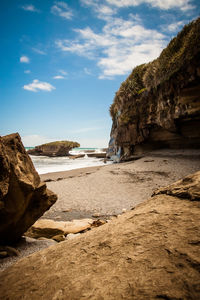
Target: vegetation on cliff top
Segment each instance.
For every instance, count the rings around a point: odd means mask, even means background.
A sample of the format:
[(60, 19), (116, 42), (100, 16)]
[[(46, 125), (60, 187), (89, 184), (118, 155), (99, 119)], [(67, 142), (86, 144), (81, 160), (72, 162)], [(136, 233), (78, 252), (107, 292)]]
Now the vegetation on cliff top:
[[(110, 107), (110, 113), (113, 120), (119, 113), (125, 102), (131, 98), (135, 100), (139, 99), (145, 90), (150, 90), (157, 87), (157, 86), (170, 79), (171, 76), (181, 69), (185, 65), (193, 59), (200, 51), (200, 45), (199, 41), (200, 33), (200, 18), (196, 19), (198, 20), (193, 21), (187, 25), (185, 25), (181, 32), (179, 32), (177, 36), (171, 40), (167, 47), (162, 51), (159, 57), (155, 60), (147, 64), (143, 64), (134, 68), (132, 72), (126, 80), (121, 84), (120, 88), (116, 94), (113, 103)], [(128, 122), (128, 118), (126, 121)]]
[(56, 141), (54, 142), (47, 143), (37, 146), (37, 147), (52, 146), (56, 146), (54, 147), (58, 146), (58, 147), (62, 146), (70, 148), (80, 147), (80, 144), (76, 142), (70, 141)]

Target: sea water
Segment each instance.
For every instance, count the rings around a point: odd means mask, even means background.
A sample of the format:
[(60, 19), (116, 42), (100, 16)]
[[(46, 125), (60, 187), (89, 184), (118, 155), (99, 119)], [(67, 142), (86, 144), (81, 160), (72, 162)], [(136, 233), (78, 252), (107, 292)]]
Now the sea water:
[[(81, 168), (83, 168), (95, 166), (100, 166), (105, 165), (104, 160), (102, 159), (97, 158), (93, 157), (89, 157), (88, 158), (87, 153), (99, 153), (103, 152), (102, 149), (96, 148), (75, 148), (69, 153), (72, 155), (84, 154), (86, 155), (82, 158), (71, 159), (67, 156), (63, 157), (54, 157), (40, 156), (36, 156), (30, 155), (31, 158), (35, 167), (35, 168), (39, 174), (43, 174), (51, 172), (55, 172), (71, 170)], [(33, 148), (31, 147), (26, 147), (27, 150)], [(110, 164), (109, 160), (106, 164)]]

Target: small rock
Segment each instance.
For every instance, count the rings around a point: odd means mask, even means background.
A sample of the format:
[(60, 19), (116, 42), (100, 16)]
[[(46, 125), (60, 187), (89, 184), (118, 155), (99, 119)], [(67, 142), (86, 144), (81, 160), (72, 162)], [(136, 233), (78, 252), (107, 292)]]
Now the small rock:
[(75, 234), (71, 233), (66, 236), (66, 240), (70, 240), (75, 238), (81, 234), (79, 233)]
[(92, 227), (98, 227), (103, 225), (106, 224), (106, 221), (98, 219), (99, 220), (95, 220), (92, 224)]
[(0, 246), (0, 252), (6, 252), (7, 254), (7, 256), (19, 256), (19, 254), (20, 254), (18, 250), (12, 247), (8, 246)]
[(4, 258), (8, 256), (8, 253), (5, 251), (1, 251), (0, 254), (0, 258)]
[(99, 213), (95, 213), (91, 216), (95, 218), (101, 217), (100, 216), (100, 214)]
[(65, 240), (65, 236), (63, 235), (56, 235), (51, 238), (57, 242), (61, 242)]
[(124, 207), (122, 210), (122, 213), (125, 213), (127, 211)]

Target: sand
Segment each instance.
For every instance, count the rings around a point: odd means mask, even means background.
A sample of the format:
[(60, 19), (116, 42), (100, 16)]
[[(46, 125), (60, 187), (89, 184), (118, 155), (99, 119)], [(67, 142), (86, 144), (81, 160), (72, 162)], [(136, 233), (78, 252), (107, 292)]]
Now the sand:
[(103, 218), (108, 218), (111, 216), (121, 214), (124, 210), (129, 210), (150, 197), (155, 190), (163, 186), (165, 186), (183, 177), (200, 169), (200, 150), (164, 150), (147, 153), (144, 157), (134, 161), (116, 164), (100, 167), (95, 167), (64, 172), (59, 172), (41, 175), (41, 179), (51, 181), (47, 183), (48, 188), (58, 194), (58, 201), (44, 214), (44, 218), (67, 221), (76, 218), (81, 218), (99, 216)]
[[(148, 153), (138, 160), (122, 163), (108, 165), (100, 167), (93, 167), (73, 170), (69, 171), (44, 174), (40, 176), (43, 181), (46, 181), (48, 188), (58, 194), (58, 201), (44, 214), (42, 218), (47, 218), (59, 221), (66, 221), (74, 219), (93, 218), (109, 219), (111, 216), (121, 214), (125, 211), (148, 199), (156, 189), (167, 185), (190, 174), (200, 170), (200, 150), (163, 150)], [(14, 246), (21, 252), (19, 257), (12, 257), (0, 260), (0, 270), (3, 270), (17, 260), (41, 249), (49, 246), (49, 242), (36, 241), (22, 242)]]

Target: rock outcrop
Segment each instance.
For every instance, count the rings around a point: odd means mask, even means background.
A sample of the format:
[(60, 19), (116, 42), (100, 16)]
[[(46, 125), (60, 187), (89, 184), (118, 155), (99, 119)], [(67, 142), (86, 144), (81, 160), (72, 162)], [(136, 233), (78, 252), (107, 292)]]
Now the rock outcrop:
[(33, 149), (27, 150), (28, 154), (32, 155), (41, 156), (48, 156), (52, 157), (63, 156), (67, 156), (69, 155), (69, 151), (76, 147), (80, 147), (80, 144), (76, 142), (68, 141), (57, 141), (49, 143), (37, 146)]
[(25, 231), (55, 203), (57, 196), (52, 192), (46, 188), (46, 184), (41, 182), (39, 176), (34, 167), (32, 162), (21, 141), (19, 134), (12, 134), (0, 138), (0, 244), (12, 243), (18, 240)]
[(185, 26), (181, 32), (176, 36), (162, 52), (159, 58), (148, 64), (141, 65), (135, 68), (127, 79), (122, 83), (120, 88), (117, 92), (113, 103), (110, 108), (110, 112), (113, 120), (110, 143), (109, 144), (108, 156), (116, 155), (122, 160), (130, 157), (134, 154), (138, 154), (150, 150), (164, 147), (167, 148), (200, 148), (200, 133), (199, 129), (200, 123), (200, 45), (198, 41), (200, 33), (200, 17), (197, 20)]
[(92, 227), (93, 221), (92, 219), (85, 219), (69, 221), (63, 222), (65, 221), (56, 221), (48, 219), (40, 219), (33, 224), (25, 234), (27, 236), (34, 238), (41, 238), (39, 237), (51, 238), (55, 236), (56, 235), (63, 235), (65, 236), (70, 233), (78, 233), (88, 229)]
[[(13, 300), (22, 299), (68, 299), (72, 300), (91, 299), (127, 300), (162, 299), (200, 299), (200, 278), (199, 274), (200, 256), (200, 208), (199, 195), (200, 187), (199, 183), (200, 177), (200, 171), (193, 176), (190, 176), (172, 186), (167, 188), (147, 201), (139, 205), (133, 210), (100, 227), (79, 236), (72, 240), (65, 241), (21, 260), (0, 274), (0, 300), (8, 299)], [(174, 190), (181, 190), (184, 184), (184, 198), (179, 198), (174, 194)], [(171, 189), (171, 195), (168, 194)]]

